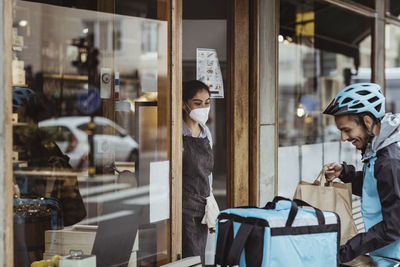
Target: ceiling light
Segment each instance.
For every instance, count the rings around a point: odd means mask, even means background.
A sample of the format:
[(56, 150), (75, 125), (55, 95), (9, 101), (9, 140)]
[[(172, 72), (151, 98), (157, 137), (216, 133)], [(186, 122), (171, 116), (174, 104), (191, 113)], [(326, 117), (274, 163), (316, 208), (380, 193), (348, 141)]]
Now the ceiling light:
[(26, 27), (28, 23), (28, 21), (26, 20), (23, 20), (19, 21), (19, 26), (24, 27)]

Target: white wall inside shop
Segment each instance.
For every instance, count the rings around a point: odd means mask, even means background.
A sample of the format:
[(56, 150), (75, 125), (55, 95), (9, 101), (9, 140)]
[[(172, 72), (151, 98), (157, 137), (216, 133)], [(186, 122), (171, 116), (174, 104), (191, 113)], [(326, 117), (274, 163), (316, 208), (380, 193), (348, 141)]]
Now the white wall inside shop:
[(276, 91), (277, 81), (276, 77), (277, 51), (277, 38), (278, 34), (276, 25), (277, 21), (276, 6), (276, 1), (261, 0), (259, 10), (259, 84), (260, 96), (259, 101), (260, 123), (259, 127), (260, 131), (259, 150), (260, 155), (259, 166), (259, 189), (259, 206), (264, 205), (273, 199), (275, 193), (276, 170), (275, 166), (277, 161), (276, 152), (277, 141), (276, 134), (277, 125), (276, 118)]
[(216, 49), (219, 61), (226, 61), (226, 46), (227, 48), (226, 39), (226, 33), (227, 29), (226, 20), (183, 20), (182, 27), (182, 41), (184, 44), (184, 48), (182, 51), (182, 59), (185, 61), (196, 61), (196, 48), (207, 48)]

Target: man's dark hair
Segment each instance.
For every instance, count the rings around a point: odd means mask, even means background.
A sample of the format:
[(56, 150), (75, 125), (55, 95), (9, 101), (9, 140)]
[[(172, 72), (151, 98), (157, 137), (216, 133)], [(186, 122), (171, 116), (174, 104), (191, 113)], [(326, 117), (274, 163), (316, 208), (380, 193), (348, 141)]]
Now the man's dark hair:
[(369, 116), (374, 120), (376, 124), (380, 124), (380, 119), (375, 118), (371, 113), (367, 112), (362, 112), (364, 113), (360, 113), (354, 114), (356, 113), (351, 114), (347, 114), (349, 119), (355, 122), (359, 125), (363, 125), (364, 124), (363, 119), (364, 116)]
[(183, 102), (187, 102), (188, 100), (192, 98), (200, 91), (205, 90), (210, 94), (210, 91), (208, 86), (204, 83), (200, 81), (196, 80), (189, 80), (191, 81), (187, 81), (183, 82), (182, 92), (182, 96)]

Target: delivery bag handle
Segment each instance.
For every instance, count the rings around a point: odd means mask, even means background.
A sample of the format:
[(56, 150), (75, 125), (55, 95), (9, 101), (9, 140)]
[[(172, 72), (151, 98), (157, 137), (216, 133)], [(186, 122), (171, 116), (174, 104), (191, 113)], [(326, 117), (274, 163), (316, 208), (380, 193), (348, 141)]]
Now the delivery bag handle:
[(228, 220), (223, 223), (218, 223), (219, 233), (217, 239), (216, 253), (215, 258), (215, 263), (224, 266), (225, 264), (224, 260), (226, 256), (227, 256), (229, 252), (229, 248), (228, 247), (233, 238), (233, 222), (230, 220)]
[[(298, 199), (294, 199), (292, 202), (292, 206), (291, 210), (289, 213), (288, 219), (286, 223), (287, 228), (288, 227), (291, 226), (294, 220), (298, 210), (298, 206), (307, 206), (313, 208), (315, 211), (318, 223), (318, 225), (324, 225), (325, 223), (325, 218), (322, 211), (319, 209), (313, 206), (302, 200)], [(292, 207), (294, 207), (295, 205), (295, 208)], [(293, 209), (293, 213), (292, 211)]]
[(238, 266), (239, 264), (241, 255), (247, 241), (250, 235), (254, 228), (254, 224), (242, 223), (233, 241), (230, 249), (228, 254), (227, 261), (228, 266)]
[(263, 247), (259, 242), (261, 237), (263, 240), (265, 228), (269, 226), (267, 221), (263, 219), (252, 217), (248, 217), (244, 220), (239, 220), (236, 222), (240, 222), (240, 226), (235, 235), (234, 236), (233, 226), (234, 218), (232, 218), (233, 214), (221, 213), (218, 217), (219, 220), (218, 225), (218, 232), (215, 257), (215, 262), (216, 266), (232, 266), (239, 265), (241, 255), (246, 247), (246, 260), (247, 266), (261, 266), (263, 258), (262, 255)]
[(278, 201), (284, 200), (288, 201), (292, 201), (291, 199), (280, 196), (275, 196), (273, 200), (272, 201), (267, 203), (264, 207), (264, 209), (275, 209), (275, 206)]
[(302, 200), (298, 199), (291, 200), (291, 199), (280, 196), (276, 196), (273, 200), (272, 202), (267, 203), (264, 209), (274, 209), (277, 202), (282, 200), (291, 201), (291, 208), (285, 226), (287, 227), (291, 227), (297, 214), (298, 210), (298, 206), (307, 206), (313, 208), (315, 211), (319, 226), (320, 225), (324, 225), (325, 223), (325, 218), (321, 210), (313, 206)]

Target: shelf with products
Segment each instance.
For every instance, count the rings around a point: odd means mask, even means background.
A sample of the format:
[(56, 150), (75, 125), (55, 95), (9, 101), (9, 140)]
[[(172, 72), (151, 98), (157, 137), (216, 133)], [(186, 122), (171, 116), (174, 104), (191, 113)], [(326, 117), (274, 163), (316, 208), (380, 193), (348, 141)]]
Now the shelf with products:
[(45, 78), (56, 79), (73, 80), (84, 81), (88, 81), (88, 76), (86, 75), (67, 74), (54, 73), (44, 73), (43, 76)]
[(61, 180), (65, 179), (62, 177), (72, 177), (83, 176), (87, 176), (87, 171), (75, 171), (68, 169), (58, 169), (60, 170), (54, 169), (37, 169), (39, 170), (33, 169), (25, 169), (23, 170), (18, 170), (14, 171), (14, 174), (19, 175), (24, 175), (28, 177), (45, 177), (48, 179), (52, 179), (57, 180), (57, 179)]

